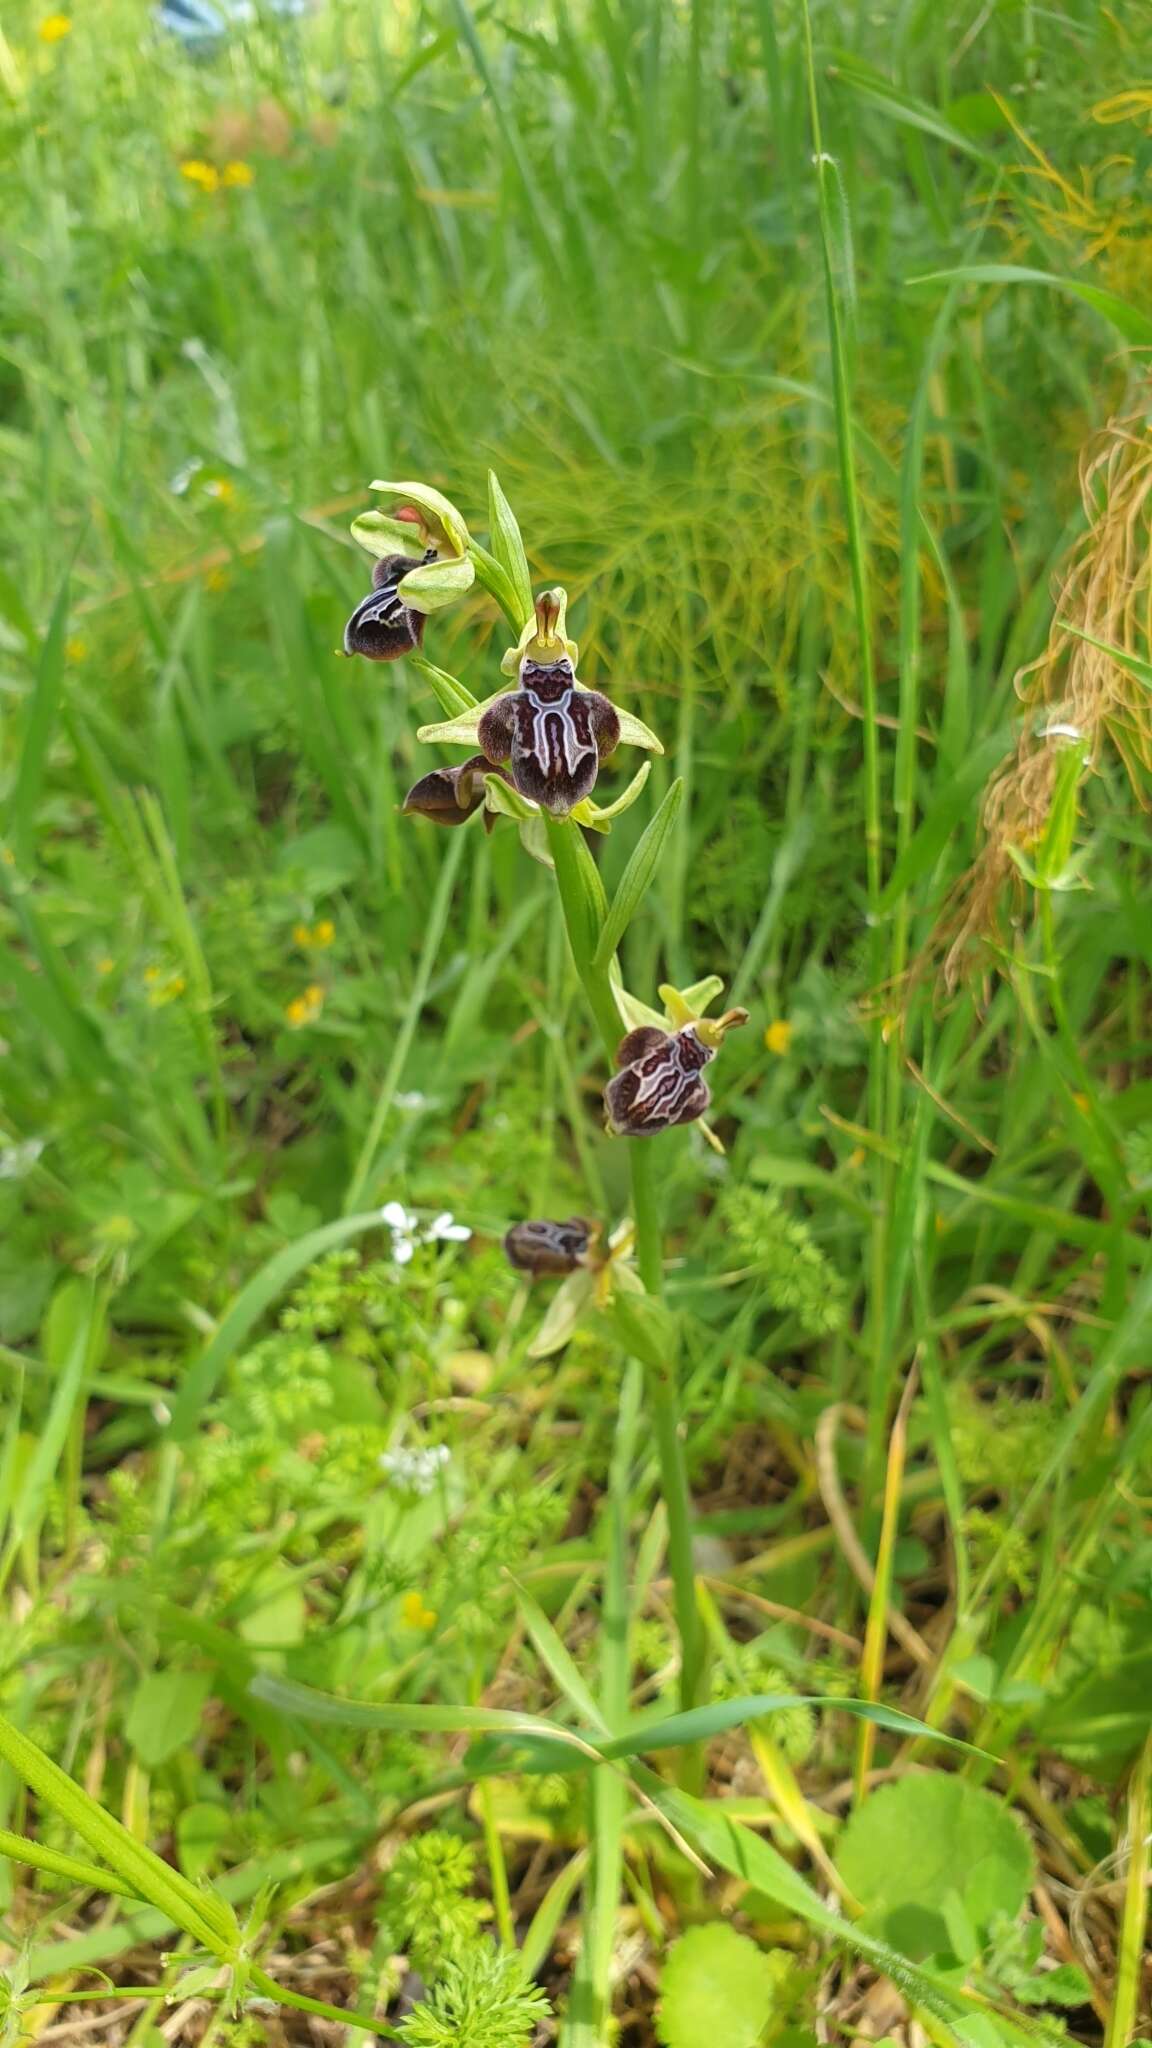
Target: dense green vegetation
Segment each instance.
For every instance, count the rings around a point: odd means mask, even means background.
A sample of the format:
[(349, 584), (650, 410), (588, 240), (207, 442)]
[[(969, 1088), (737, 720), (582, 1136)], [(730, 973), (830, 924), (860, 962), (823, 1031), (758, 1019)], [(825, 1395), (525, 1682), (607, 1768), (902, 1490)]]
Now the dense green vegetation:
[[(72, 15), (16, 2), (0, 31), (4, 183), (0, 358), (0, 1574), (8, 1619), (0, 1655), (1, 2040), (360, 2042), (397, 2028), (417, 2048), (717, 2044), (1125, 2042), (1152, 2032), (1144, 1934), (1151, 1793), (1152, 919), (1149, 915), (1152, 21), (1143, 0), (878, 4), (793, 0), (333, 1), (298, 21), (268, 19), (194, 59), (133, 0), (77, 0)], [(751, 1017), (712, 1071), (721, 1158), (693, 1127), (657, 1138), (666, 1308), (634, 1324), (609, 1301), (541, 1344), (556, 1283), (512, 1271), (500, 1239), (522, 1217), (627, 1217), (631, 1144), (602, 1132), (603, 1049), (574, 970), (552, 880), (507, 820), (446, 834), (398, 806), (437, 759), (415, 732), (443, 715), (425, 674), (335, 652), (368, 577), (348, 528), (375, 476), (426, 478), (487, 536), (489, 467), (516, 509), (535, 585), (566, 584), (583, 675), (664, 739), (641, 797), (594, 846), (608, 898), (677, 775), (684, 798), (620, 957), (625, 984), (644, 1004), (715, 973)], [(650, 1394), (674, 1353), (706, 1666), (681, 1727), (681, 1630)], [(481, 584), (428, 625), (425, 653), (480, 700), (497, 691), (509, 629)], [(597, 785), (607, 804), (640, 756)]]

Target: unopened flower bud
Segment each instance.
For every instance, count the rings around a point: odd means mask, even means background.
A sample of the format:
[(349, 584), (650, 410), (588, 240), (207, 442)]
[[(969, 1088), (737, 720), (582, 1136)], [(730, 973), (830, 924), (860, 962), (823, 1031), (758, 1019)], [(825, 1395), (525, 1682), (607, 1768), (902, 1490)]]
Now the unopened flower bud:
[[(486, 803), (486, 791), (484, 777), (495, 772), (483, 755), (476, 755), (458, 766), (437, 768), (425, 775), (409, 790), (402, 807), (404, 813), (426, 816), (438, 824), (451, 827), (463, 824)], [(489, 810), (485, 816), (485, 828), (490, 832), (495, 824), (495, 814)]]
[(585, 1263), (593, 1232), (586, 1219), (575, 1217), (562, 1222), (545, 1219), (524, 1220), (512, 1226), (504, 1237), (504, 1249), (509, 1262), (519, 1270), (535, 1274), (555, 1274), (568, 1273)]

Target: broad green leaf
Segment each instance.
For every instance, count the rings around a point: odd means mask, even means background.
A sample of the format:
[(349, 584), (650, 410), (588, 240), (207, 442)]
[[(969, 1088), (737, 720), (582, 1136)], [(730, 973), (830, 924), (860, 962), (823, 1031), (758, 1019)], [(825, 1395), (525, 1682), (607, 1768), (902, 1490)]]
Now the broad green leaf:
[(1040, 284), (1076, 298), (1107, 320), (1126, 341), (1140, 348), (1152, 347), (1152, 317), (1110, 291), (1077, 278), (1067, 277), (1024, 266), (1005, 264), (975, 264), (924, 274), (907, 280), (910, 285), (960, 283), (1001, 285), (1016, 283)]
[(678, 777), (672, 784), (635, 848), (622, 876), (602, 930), (595, 958), (595, 965), (602, 965), (615, 952), (638, 909), (657, 870), (663, 848), (678, 814), (683, 794), (683, 781)]
[(787, 1987), (795, 1969), (792, 1957), (783, 1951), (766, 1951), (725, 1922), (720, 1920), (690, 1928), (671, 1948), (662, 1974), (656, 2028), (663, 2048), (698, 2048), (712, 2040), (725, 2048), (761, 2048), (773, 2021), (779, 2022), (787, 2013)]
[(519, 526), (494, 472), (488, 470), (489, 528), (493, 555), (504, 571), (514, 594), (519, 617), (519, 626), (526, 624), (534, 615), (533, 597), (530, 573)]
[(447, 718), (452, 718), (466, 714), (477, 704), (474, 696), (457, 678), (439, 668), (418, 651), (414, 651), (406, 656), (407, 663), (430, 684)]
[(137, 1686), (125, 1720), (125, 1735), (142, 1765), (149, 1770), (156, 1769), (179, 1750), (187, 1746), (198, 1732), (202, 1710), (210, 1691), (210, 1675), (204, 1671), (171, 1669), (150, 1674)]
[(864, 1909), (862, 1925), (916, 1961), (951, 1949), (946, 1911), (950, 1894), (958, 1894), (966, 1918), (977, 1932), (985, 1935), (997, 1914), (1014, 1919), (1026, 1900), (1034, 1873), (1033, 1850), (1008, 1805), (993, 1793), (958, 1776), (935, 1772), (911, 1774), (874, 1791), (854, 1812), (841, 1838), (837, 1863), (846, 1885)]
[[(477, 581), (496, 601), (510, 629), (518, 635), (521, 631), (519, 601), (515, 590), (503, 566), (477, 542), (473, 540), (469, 543), (468, 555), (474, 565)], [(502, 672), (515, 674), (515, 670), (508, 670), (502, 661)]]
[(700, 1800), (666, 1783), (644, 1767), (636, 1774), (652, 1801), (699, 1853), (838, 1943), (864, 1957), (893, 1982), (909, 2000), (924, 2007), (947, 2025), (955, 2038), (978, 2048), (978, 2035), (970, 2030), (961, 1996), (857, 1924), (843, 1919), (809, 1886), (771, 1844), (725, 1814), (720, 1803)]

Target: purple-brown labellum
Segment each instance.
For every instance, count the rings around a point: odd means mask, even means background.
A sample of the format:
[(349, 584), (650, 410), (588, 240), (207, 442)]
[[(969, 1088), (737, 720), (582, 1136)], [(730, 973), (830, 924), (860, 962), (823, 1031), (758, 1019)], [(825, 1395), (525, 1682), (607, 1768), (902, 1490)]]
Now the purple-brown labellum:
[(614, 707), (601, 693), (577, 688), (571, 661), (564, 655), (554, 662), (540, 663), (527, 658), (521, 663), (519, 688), (498, 698), (480, 719), (477, 737), (485, 756), (494, 766), (508, 761), (513, 785), (523, 795), (557, 816), (566, 816), (595, 786), (599, 764), (613, 753), (620, 737), (619, 719)]
[[(404, 813), (422, 815), (441, 825), (451, 827), (464, 824), (485, 802), (484, 775), (496, 772), (508, 779), (502, 770), (495, 770), (483, 755), (475, 755), (460, 765), (434, 769), (423, 777), (409, 790), (402, 807)], [(485, 828), (489, 833), (495, 827), (495, 813), (486, 810), (484, 820)]]
[[(425, 623), (424, 614), (404, 604), (397, 587), (405, 575), (418, 565), (416, 558), (397, 553), (379, 558), (373, 568), (373, 589), (358, 605), (348, 621), (344, 634), (344, 652), (350, 655), (358, 654), (373, 661), (392, 661), (420, 647)], [(423, 555), (422, 562), (436, 560), (436, 550), (429, 548)]]
[(562, 1222), (545, 1219), (526, 1220), (513, 1225), (505, 1235), (504, 1249), (509, 1262), (519, 1270), (535, 1274), (558, 1274), (571, 1272), (584, 1262), (591, 1238), (591, 1227), (584, 1218), (575, 1217)]
[(654, 1134), (697, 1119), (708, 1109), (712, 1097), (701, 1070), (715, 1057), (715, 1048), (704, 1043), (691, 1023), (671, 1034), (651, 1025), (630, 1031), (617, 1048), (617, 1064), (622, 1070), (606, 1085), (605, 1096), (609, 1129), (616, 1135), (637, 1137)]

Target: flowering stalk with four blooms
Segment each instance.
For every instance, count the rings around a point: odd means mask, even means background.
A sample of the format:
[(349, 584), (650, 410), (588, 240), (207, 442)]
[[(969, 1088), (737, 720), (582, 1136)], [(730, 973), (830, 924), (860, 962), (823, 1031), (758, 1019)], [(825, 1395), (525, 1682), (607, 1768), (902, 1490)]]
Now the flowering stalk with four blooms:
[[(610, 831), (612, 819), (636, 801), (648, 776), (647, 762), (616, 801), (602, 806), (594, 797), (601, 768), (623, 743), (660, 755), (661, 742), (642, 721), (578, 679), (578, 649), (567, 633), (565, 591), (556, 588), (534, 597), (519, 527), (495, 478), (489, 476), (490, 552), (475, 540), (457, 509), (435, 489), (415, 482), (375, 483), (390, 509), (365, 513), (353, 523), (353, 535), (375, 558), (371, 589), (345, 627), (344, 651), (382, 662), (404, 657), (431, 684), (446, 718), (418, 730), (419, 740), (469, 749), (464, 762), (431, 769), (407, 794), (404, 811), (456, 828), (480, 811), (490, 831), (501, 815), (515, 820), (527, 852), (554, 872), (574, 962), (614, 1073), (604, 1089), (605, 1128), (622, 1139), (649, 1139), (693, 1121), (718, 1145), (702, 1120), (711, 1098), (705, 1074), (729, 1030), (747, 1021), (742, 1009), (706, 1016), (722, 985), (714, 976), (683, 990), (662, 986), (660, 1013), (624, 990), (615, 953), (652, 879), (680, 803), (682, 784), (673, 782), (633, 853), (611, 905), (584, 834)], [(679, 1423), (673, 1326), (661, 1306), (663, 1255), (656, 1187), (657, 1146), (631, 1144), (632, 1218), (607, 1237), (585, 1219), (524, 1221), (507, 1233), (507, 1256), (521, 1271), (566, 1275), (531, 1350), (540, 1357), (559, 1349), (586, 1310), (608, 1310), (622, 1338), (646, 1368), (660, 1458), (680, 1650), (682, 1706), (697, 1705), (704, 1664), (694, 1583), (689, 1499)], [(456, 678), (429, 661), (422, 651), (426, 616), (465, 595), (477, 582), (496, 599), (517, 639), (501, 663), (508, 684), (479, 703)]]

